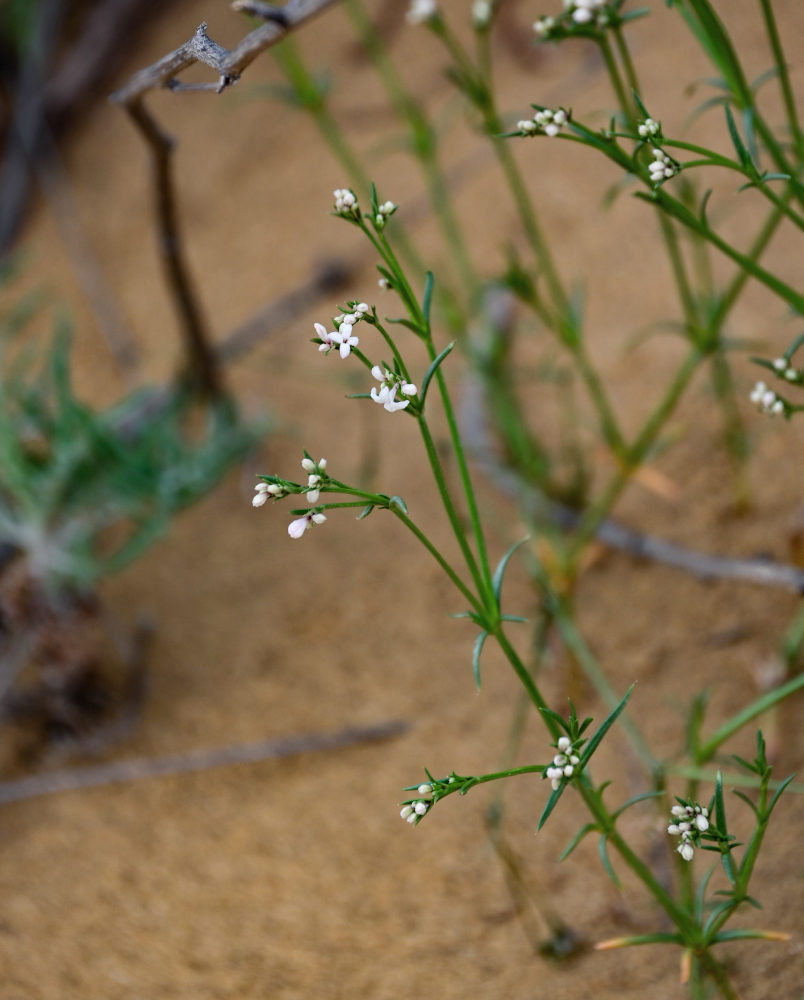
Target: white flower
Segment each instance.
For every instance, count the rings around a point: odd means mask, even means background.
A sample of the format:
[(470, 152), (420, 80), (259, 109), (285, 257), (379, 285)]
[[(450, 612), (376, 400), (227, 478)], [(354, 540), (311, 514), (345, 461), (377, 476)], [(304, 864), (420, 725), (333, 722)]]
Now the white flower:
[(338, 346), (338, 342), (335, 338), (336, 332), (328, 332), (325, 326), (319, 323), (314, 323), (315, 330), (321, 342), (319, 346), (319, 351), (329, 353), (334, 347)]
[(528, 134), (532, 134), (536, 132), (538, 127), (535, 121), (531, 120), (521, 120), (517, 122), (517, 129), (521, 132)]
[(407, 803), (400, 811), (400, 815), (404, 820), (408, 820), (410, 816), (414, 813), (413, 806)]
[(700, 832), (705, 832), (709, 827), (709, 823), (707, 818), (703, 814), (699, 814), (695, 816), (694, 824)]
[(352, 334), (353, 327), (351, 323), (347, 322), (342, 322), (337, 331), (331, 335), (333, 340), (338, 343), (340, 356), (343, 360), (348, 357), (352, 347), (357, 347), (359, 343), (359, 338)]
[(255, 488), (255, 494), (252, 500), (252, 505), (256, 508), (260, 507), (266, 503), (270, 496), (269, 492), (269, 485), (261, 481)]
[(423, 23), (438, 15), (438, 7), (435, 0), (412, 0), (410, 7), (406, 14), (406, 21), (410, 24), (415, 25)]
[(384, 277), (378, 278), (378, 285), (381, 291), (387, 291), (392, 287), (388, 279)]
[(557, 744), (558, 751), (563, 753), (567, 751), (571, 746), (571, 742), (569, 738), (565, 736), (563, 736), (558, 739)]
[(664, 151), (657, 147), (653, 147), (652, 151), (654, 159), (649, 165), (650, 178), (652, 182), (658, 183), (673, 176), (678, 173), (679, 167)]
[(778, 371), (782, 372), (786, 370), (788, 363), (784, 356), (776, 359), (773, 363), (773, 367)]
[(492, 3), (488, 0), (475, 0), (472, 7), (472, 19), (474, 27), (479, 28), (483, 28), (487, 26), (491, 18), (492, 12)]
[(694, 850), (693, 845), (686, 841), (684, 841), (677, 847), (677, 851), (685, 861), (691, 861), (694, 855)]
[(335, 200), (335, 211), (339, 214), (346, 217), (356, 217), (358, 210), (357, 198), (350, 189), (336, 189), (333, 193)]
[(429, 807), (430, 803), (423, 801), (417, 801), (413, 806), (415, 813), (419, 816), (425, 815)]
[(320, 524), (326, 521), (326, 516), (320, 512), (315, 513), (311, 512), (291, 522), (288, 527), (288, 533), (291, 538), (296, 539), (301, 538), (307, 529), (313, 524)]
[(575, 22), (580, 24), (587, 23), (593, 19), (593, 14), (588, 8), (580, 7), (573, 11), (572, 17)]
[(533, 25), (533, 30), (543, 38), (548, 36), (555, 26), (555, 18), (548, 16), (538, 19)]
[(541, 128), (544, 133), (551, 137), (558, 135), (562, 126), (568, 122), (569, 116), (565, 110), (560, 108), (555, 110), (545, 108), (536, 111), (533, 117), (536, 126)]
[(422, 783), (418, 788), (418, 794), (422, 796), (428, 795), (432, 793), (433, 789), (432, 785), (428, 783)]
[(784, 403), (776, 394), (766, 386), (764, 382), (760, 381), (755, 386), (750, 395), (750, 400), (759, 407), (760, 411), (772, 416), (780, 414), (784, 412)]
[(410, 404), (410, 399), (402, 400), (396, 400), (397, 389), (404, 395), (411, 396), (416, 394), (416, 386), (405, 381), (402, 376), (376, 364), (371, 370), (374, 378), (383, 384), (378, 388), (374, 386), (370, 392), (371, 399), (381, 405), (389, 412), (394, 412), (405, 408)]

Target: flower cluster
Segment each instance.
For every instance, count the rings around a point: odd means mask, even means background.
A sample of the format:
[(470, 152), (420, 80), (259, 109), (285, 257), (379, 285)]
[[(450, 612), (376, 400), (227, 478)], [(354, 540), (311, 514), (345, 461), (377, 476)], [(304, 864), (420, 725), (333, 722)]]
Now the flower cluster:
[(548, 38), (556, 25), (556, 19), (551, 16), (545, 16), (538, 19), (533, 25), (533, 30), (542, 38)]
[(534, 22), (533, 29), (541, 39), (546, 39), (564, 34), (558, 30), (563, 27), (570, 32), (577, 26), (584, 26), (593, 25), (599, 28), (606, 28), (611, 22), (611, 18), (607, 0), (563, 0), (564, 8), (564, 13), (555, 17), (551, 16), (543, 16)]
[(406, 14), (406, 20), (409, 24), (416, 25), (421, 24), (432, 19), (438, 15), (438, 8), (436, 0), (412, 0), (411, 4)]
[(676, 850), (685, 861), (691, 861), (694, 855), (694, 848), (700, 844), (700, 835), (709, 829), (708, 809), (696, 804), (682, 804), (675, 806), (671, 809), (672, 818), (667, 830), (668, 834), (680, 837), (680, 842)]
[(314, 504), (318, 501), (320, 494), (320, 490), (325, 472), (327, 462), (325, 458), (321, 458), (317, 464), (312, 459), (305, 457), (302, 461), (302, 467), (308, 474), (308, 488), (306, 492), (306, 498), (309, 503)]
[(566, 736), (561, 736), (555, 745), (559, 752), (553, 757), (552, 764), (544, 769), (543, 776), (551, 781), (553, 791), (558, 790), (563, 779), (571, 778), (575, 768), (579, 763), (580, 759), (573, 751), (572, 741)]
[(523, 135), (532, 135), (540, 132), (548, 136), (553, 137), (559, 134), (561, 127), (569, 121), (569, 113), (561, 108), (554, 110), (543, 108), (537, 110), (531, 120), (520, 120), (517, 124), (517, 128)]
[(661, 132), (661, 123), (656, 121), (652, 118), (648, 117), (639, 124), (637, 129), (638, 135), (642, 138), (648, 138), (658, 136)]
[(657, 185), (674, 176), (680, 171), (680, 165), (661, 149), (657, 147), (652, 147), (653, 161), (649, 164), (650, 180)]
[(784, 357), (779, 357), (773, 363), (773, 367), (779, 376), (790, 382), (802, 383), (802, 372), (791, 365), (788, 359)]
[(416, 395), (417, 387), (413, 384), (407, 382), (402, 375), (384, 366), (375, 365), (371, 370), (373, 377), (380, 383), (380, 387), (372, 387), (370, 394), (371, 399), (377, 403), (383, 405), (388, 412), (393, 412), (406, 408), (410, 403), (410, 398), (403, 400), (396, 400), (396, 394), (398, 390), (404, 396), (411, 397)]
[[(278, 500), (288, 495), (304, 493), (308, 504), (317, 504), (323, 487), (328, 479), (326, 472), (327, 462), (323, 457), (316, 463), (305, 453), (302, 463), (302, 468), (307, 474), (307, 485), (283, 480), (275, 476), (263, 477), (263, 481), (257, 484), (252, 502), (254, 507), (262, 507), (269, 499)], [(300, 538), (311, 525), (322, 523), (327, 520), (326, 515), (319, 509), (313, 509), (292, 521), (288, 527), (288, 533), (291, 538)], [(302, 513), (297, 509), (296, 514)]]
[(417, 824), (432, 806), (433, 802), (432, 798), (433, 786), (429, 783), (423, 783), (418, 788), (418, 794), (420, 798), (412, 800), (404, 805), (400, 812), (401, 818), (412, 824)]
[(600, 26), (604, 26), (608, 21), (604, 9), (608, 0), (564, 0), (564, 7), (571, 15), (573, 21), (577, 24), (588, 24), (594, 20)]
[(335, 213), (345, 218), (356, 220), (360, 217), (360, 211), (356, 195), (351, 189), (337, 189), (333, 191)]
[(760, 411), (771, 416), (778, 415), (784, 413), (785, 407), (784, 401), (773, 390), (769, 389), (762, 380), (756, 383), (750, 395), (750, 400), (759, 407)]
[(269, 499), (279, 499), (287, 495), (287, 491), (284, 486), (277, 483), (273, 483), (259, 482), (255, 488), (255, 494), (252, 500), (252, 505), (256, 508), (263, 506)]
[(397, 210), (398, 206), (391, 201), (387, 201), (378, 206), (374, 221), (376, 228), (380, 230), (384, 228), (391, 215)]
[(351, 349), (359, 345), (359, 338), (353, 332), (354, 326), (361, 320), (365, 319), (371, 311), (370, 306), (363, 302), (356, 302), (351, 304), (352, 312), (338, 315), (332, 320), (336, 330), (327, 331), (325, 326), (319, 323), (313, 323), (317, 336), (312, 341), (319, 344), (319, 351), (329, 354), (337, 346), (341, 358), (345, 359), (349, 356)]

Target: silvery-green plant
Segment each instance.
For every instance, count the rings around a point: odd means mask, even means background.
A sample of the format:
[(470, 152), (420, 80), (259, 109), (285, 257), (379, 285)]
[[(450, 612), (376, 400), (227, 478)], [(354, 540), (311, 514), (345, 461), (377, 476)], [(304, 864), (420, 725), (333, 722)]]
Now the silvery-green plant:
[[(84, 641), (90, 630), (84, 616), (97, 614), (97, 586), (106, 577), (127, 567), (165, 534), (178, 513), (206, 495), (256, 440), (256, 426), (246, 426), (228, 400), (201, 405), (189, 389), (142, 386), (108, 408), (94, 410), (76, 398), (70, 380), (70, 332), (62, 320), (47, 347), (36, 347), (17, 336), (31, 311), (32, 301), (23, 300), (0, 315), (0, 565), (0, 649), (5, 661), (0, 683), (0, 706), (15, 698), (15, 682), (28, 662), (52, 675), (47, 683), (55, 691), (68, 687), (87, 667), (90, 657), (62, 648), (61, 637), (72, 622)], [(37, 690), (40, 677), (30, 687)]]

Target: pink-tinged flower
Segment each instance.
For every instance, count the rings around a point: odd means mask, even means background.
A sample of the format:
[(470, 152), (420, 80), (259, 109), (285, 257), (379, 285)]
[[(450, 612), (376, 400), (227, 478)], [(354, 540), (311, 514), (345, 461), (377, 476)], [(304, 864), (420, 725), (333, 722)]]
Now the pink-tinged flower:
[(336, 331), (328, 332), (325, 326), (319, 323), (314, 323), (314, 327), (317, 335), (321, 342), (319, 346), (319, 351), (328, 353), (334, 348), (339, 346), (340, 342), (337, 338), (338, 335)]
[(301, 538), (307, 529), (313, 524), (320, 524), (326, 521), (326, 516), (320, 512), (315, 513), (311, 512), (291, 522), (288, 527), (288, 533), (291, 538), (296, 539)]

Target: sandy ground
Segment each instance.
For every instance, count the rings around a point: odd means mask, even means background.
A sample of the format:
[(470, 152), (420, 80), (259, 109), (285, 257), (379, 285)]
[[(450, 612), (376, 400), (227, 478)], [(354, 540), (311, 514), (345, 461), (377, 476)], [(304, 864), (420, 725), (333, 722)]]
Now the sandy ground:
[[(309, 344), (313, 324), (337, 310), (317, 302), (230, 371), (232, 384), (247, 411), (272, 413), (276, 428), (259, 454), (179, 522), (170, 537), (102, 590), (110, 611), (127, 623), (146, 610), (157, 618), (146, 712), (137, 733), (113, 756), (133, 758), (401, 719), (411, 728), (386, 743), (39, 798), (0, 809), (0, 994), (4, 1000), (158, 1000), (435, 997), (666, 1000), (682, 996), (676, 951), (657, 947), (578, 957), (556, 965), (535, 954), (525, 930), (546, 937), (545, 906), (588, 942), (665, 926), (624, 871), (621, 892), (604, 875), (591, 839), (561, 866), (554, 860), (585, 817), (569, 797), (537, 838), (533, 836), (546, 789), (537, 777), (508, 785), (505, 830), (537, 902), (520, 921), (482, 827), (492, 789), (447, 802), (414, 831), (398, 819), (399, 791), (423, 773), (494, 771), (505, 744), (518, 688), (504, 663), (489, 650), (479, 695), (471, 677), (472, 629), (447, 615), (463, 609), (435, 565), (379, 513), (358, 525), (344, 512), (298, 542), (287, 539), (285, 510), (249, 506), (255, 471), (296, 475), (302, 447), (328, 458), (330, 471), (347, 481), (371, 467), (379, 490), (402, 494), (419, 521), (449, 545), (412, 422), (343, 398), (353, 388), (336, 358), (322, 359)], [(243, 99), (256, 84), (278, 79), (266, 56), (230, 96), (155, 94), (150, 105), (175, 136), (190, 259), (211, 326), (220, 336), (301, 281), (322, 258), (364, 254), (365, 268), (344, 298), (376, 296), (371, 257), (352, 230), (328, 216), (331, 189), (348, 182), (307, 121), (280, 103)], [(794, 595), (738, 584), (696, 582), (672, 570), (608, 552), (586, 573), (577, 598), (581, 625), (618, 691), (638, 680), (632, 706), (660, 755), (683, 746), (681, 707), (703, 686), (711, 688), (711, 726), (749, 701), (797, 603)], [(612, 179), (586, 151), (540, 142), (516, 148), (562, 262), (587, 283), (593, 350), (629, 426), (636, 426), (681, 348), (672, 338), (654, 338), (626, 353), (633, 332), (671, 308), (669, 281), (647, 209), (626, 196), (608, 214), (599, 210), (599, 193)], [(617, 511), (628, 523), (707, 550), (787, 559), (791, 525), (799, 509), (802, 424), (771, 423), (745, 408), (755, 446), (750, 475), (755, 507), (740, 519), (733, 515), (717, 415), (706, 379), (699, 379), (671, 422), (671, 447), (654, 464), (674, 490), (667, 497), (635, 484)], [(175, 323), (154, 256), (144, 152), (124, 114), (100, 100), (62, 154), (77, 212), (141, 350), (145, 375), (163, 380), (177, 363)], [(794, 932), (789, 944), (743, 943), (727, 953), (742, 998), (801, 998), (801, 798), (790, 794), (780, 805), (755, 880), (764, 911), (741, 921)], [(458, 198), (477, 266), (491, 271), (506, 241), (519, 239), (515, 211), (500, 192), (492, 160), (462, 121), (431, 38), (409, 28), (394, 38), (394, 59), (449, 126), (446, 159), (462, 178)], [(422, 187), (416, 167), (386, 141), (392, 133), (382, 94), (354, 46), (345, 13), (336, 9), (304, 29), (303, 51), (336, 80), (335, 107), (368, 157), (382, 196), (413, 204)], [(124, 389), (49, 206), (41, 204), (26, 233), (31, 275), (68, 301), (75, 323), (76, 382), (87, 399), (106, 403)], [(532, 100), (596, 111), (610, 102), (599, 67), (582, 49), (523, 59), (507, 46), (498, 53), (503, 107), (521, 114)], [(662, 3), (633, 30), (647, 99), (673, 104), (664, 121), (679, 127), (698, 98), (679, 94), (684, 82), (711, 72)], [(119, 83), (185, 39), (203, 17), (214, 39), (231, 46), (243, 23), (216, 0), (174, 5), (118, 70)], [(800, 331), (776, 302), (752, 288), (734, 315), (731, 334), (761, 341), (773, 357)], [(782, 776), (802, 765), (799, 706), (790, 704), (764, 722)], [(642, 774), (621, 736), (615, 734), (600, 751), (598, 771), (615, 776), (612, 802), (644, 790)], [(647, 805), (631, 812), (625, 827), (664, 878), (670, 876), (661, 818)], [(485, 486), (481, 504), (497, 526), (496, 554), (525, 531), (514, 509)], [(733, 20), (754, 77), (768, 65), (765, 50), (753, 42), (756, 5), (740, 0)], [(560, 657), (543, 671), (543, 688), (556, 708), (565, 705), (570, 683)], [(788, 52), (802, 52), (804, 25), (795, 3), (780, 4)], [(528, 611), (534, 601), (524, 574), (514, 566), (507, 587), (511, 609)], [(531, 723), (520, 754), (523, 763), (547, 758), (544, 733)], [(799, 280), (798, 255), (781, 241), (769, 257), (790, 280)], [(431, 219), (415, 227), (437, 269), (446, 260)], [(740, 355), (735, 374), (744, 399), (757, 371)], [(579, 711), (601, 718), (604, 706), (584, 688)], [(516, 15), (525, 26), (541, 11), (521, 2)], [(749, 832), (737, 800), (732, 807), (738, 832)], [(751, 732), (729, 749), (751, 753)]]

